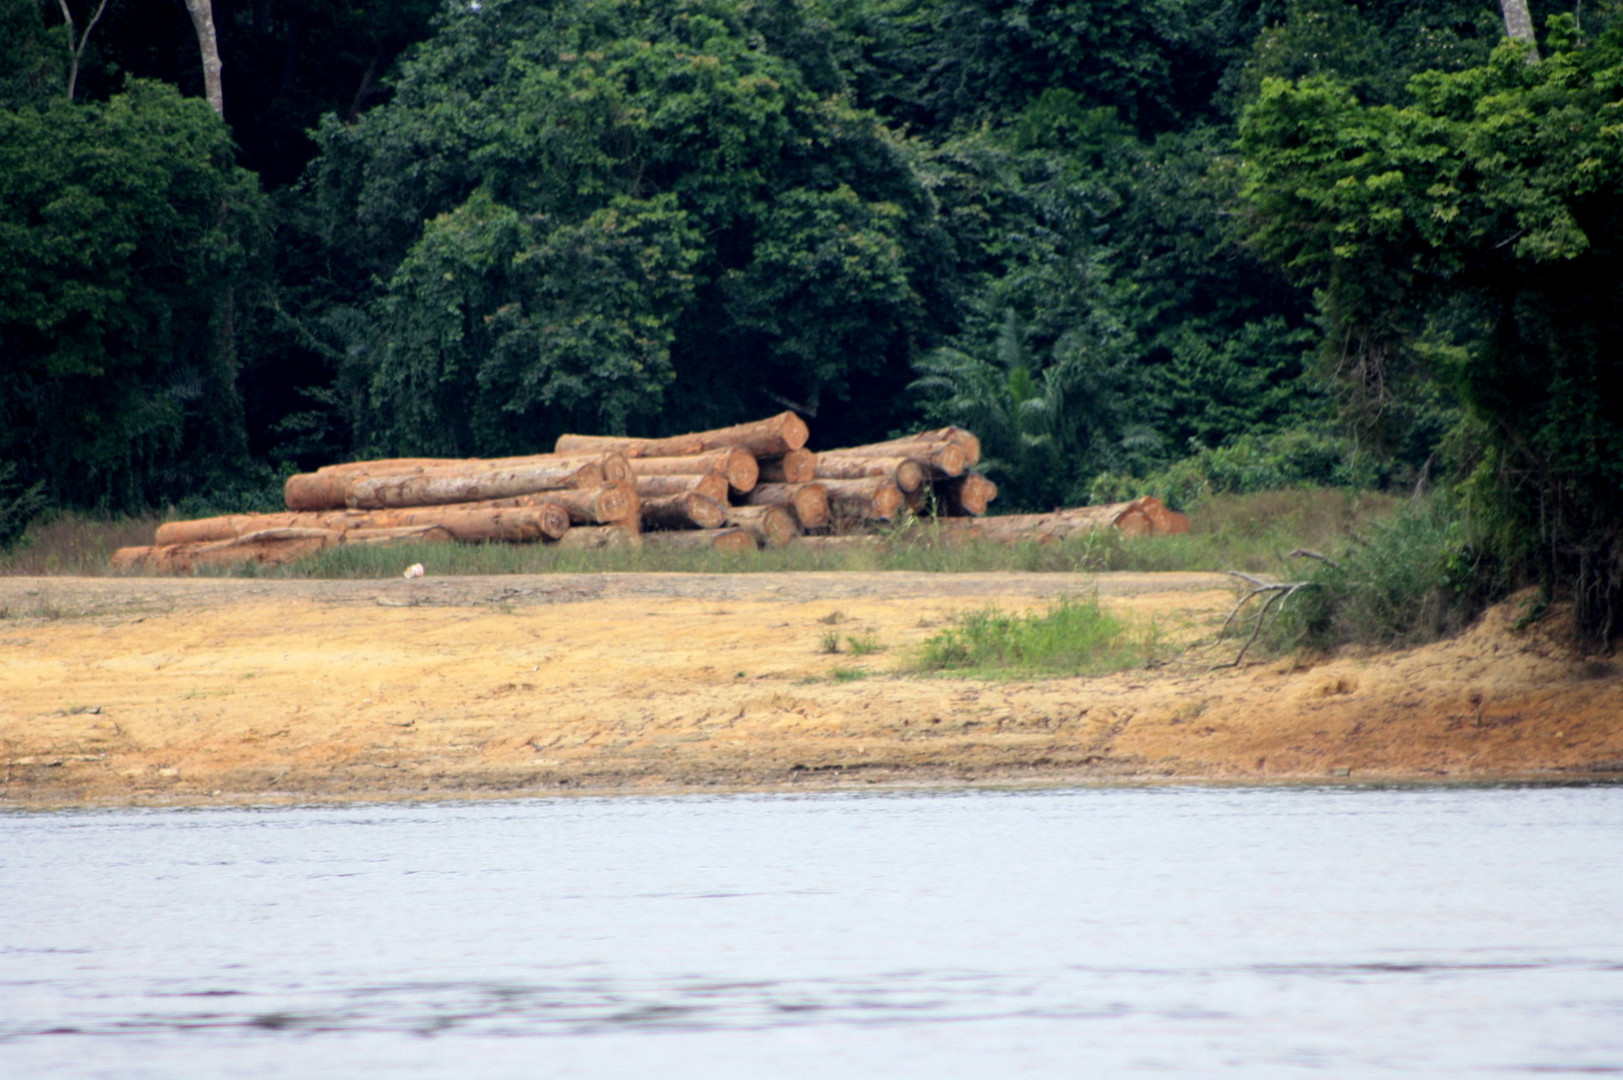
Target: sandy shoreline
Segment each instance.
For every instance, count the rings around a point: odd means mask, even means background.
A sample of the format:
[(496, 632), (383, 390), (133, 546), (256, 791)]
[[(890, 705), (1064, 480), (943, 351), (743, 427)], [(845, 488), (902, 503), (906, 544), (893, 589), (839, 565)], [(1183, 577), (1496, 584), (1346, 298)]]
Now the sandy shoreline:
[[(1611, 660), (1573, 656), (1551, 619), (1518, 632), (1515, 610), (1500, 608), (1459, 639), (1381, 656), (1281, 660), (1215, 672), (1209, 666), (1233, 647), (1209, 644), (1234, 595), (1224, 577), (1208, 574), (608, 574), (367, 581), (116, 578), (0, 578), (0, 807), (471, 797), (592, 792), (1086, 782), (1335, 782), (1599, 778), (1623, 774), (1623, 677)], [(1029, 608), (1096, 587), (1105, 603), (1156, 623), (1192, 650), (1160, 668), (1097, 678), (991, 681), (920, 677), (901, 670), (907, 650), (969, 607)], [(884, 651), (858, 656), (822, 652), (827, 633), (875, 638)]]

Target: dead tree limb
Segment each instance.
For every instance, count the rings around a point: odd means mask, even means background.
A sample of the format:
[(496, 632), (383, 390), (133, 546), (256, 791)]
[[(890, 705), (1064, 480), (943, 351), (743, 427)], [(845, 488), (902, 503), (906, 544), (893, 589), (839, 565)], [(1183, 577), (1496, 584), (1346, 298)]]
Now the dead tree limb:
[[(1277, 619), (1289, 598), (1302, 589), (1317, 584), (1309, 581), (1285, 582), (1268, 582), (1247, 573), (1230, 570), (1228, 574), (1245, 582), (1250, 586), (1238, 599), (1218, 633), (1217, 640), (1221, 641), (1247, 604), (1259, 595), (1266, 597), (1252, 618), (1252, 630), (1232, 661), (1214, 665), (1210, 670), (1241, 666), (1245, 655), (1258, 638), (1264, 626)], [(1267, 617), (1273, 611), (1273, 621)]]

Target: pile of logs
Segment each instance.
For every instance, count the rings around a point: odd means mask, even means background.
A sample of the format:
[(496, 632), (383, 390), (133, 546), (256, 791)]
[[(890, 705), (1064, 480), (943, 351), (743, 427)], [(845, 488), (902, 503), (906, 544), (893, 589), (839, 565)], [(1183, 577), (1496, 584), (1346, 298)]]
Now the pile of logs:
[(335, 547), (429, 541), (539, 543), (568, 547), (655, 546), (733, 550), (845, 542), (903, 514), (942, 519), (946, 534), (993, 540), (1058, 539), (1081, 529), (1113, 527), (1126, 536), (1187, 530), (1187, 521), (1150, 498), (1128, 504), (977, 521), (997, 494), (996, 485), (973, 469), (981, 454), (977, 437), (951, 426), (878, 443), (814, 453), (806, 448), (810, 430), (795, 413), (785, 414), (717, 430), (653, 439), (587, 435), (562, 435), (552, 453), (500, 459), (383, 459), (335, 465), (288, 478), (284, 492), (285, 512), (170, 522), (159, 527), (152, 546), (120, 549), (113, 557), (114, 568), (174, 573), (244, 563), (275, 565)]

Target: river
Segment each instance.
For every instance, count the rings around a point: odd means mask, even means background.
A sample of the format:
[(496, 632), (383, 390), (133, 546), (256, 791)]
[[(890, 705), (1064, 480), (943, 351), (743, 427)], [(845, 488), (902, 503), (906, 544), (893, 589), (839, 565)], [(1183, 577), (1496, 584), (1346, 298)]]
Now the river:
[(1623, 1074), (1623, 786), (1466, 788), (1135, 788), (525, 800), (385, 805), (0, 813), (0, 1077), (765, 1077), (1454, 1076)]

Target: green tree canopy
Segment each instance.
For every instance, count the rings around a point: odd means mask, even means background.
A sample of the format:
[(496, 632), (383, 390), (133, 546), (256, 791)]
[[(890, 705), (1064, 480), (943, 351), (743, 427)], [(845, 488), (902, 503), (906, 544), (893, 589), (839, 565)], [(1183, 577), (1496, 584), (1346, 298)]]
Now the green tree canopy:
[(1597, 641), (1616, 634), (1623, 607), (1623, 208), (1623, 26), (1582, 42), (1569, 16), (1552, 19), (1546, 59), (1530, 63), (1523, 45), (1503, 43), (1484, 67), (1415, 76), (1408, 106), (1362, 104), (1347, 87), (1322, 76), (1295, 83), (1269, 79), (1241, 127), (1258, 249), (1317, 290), (1328, 325), (1327, 355), (1375, 422), (1413, 373), (1452, 386), (1464, 400), (1485, 447), (1474, 489), (1501, 499), (1509, 535), (1535, 538), (1535, 568), (1552, 584), (1574, 590), (1582, 629)]
[(104, 104), (72, 105), (64, 100), (0, 112), (0, 455), (61, 505), (129, 509), (176, 497), (241, 460), (245, 446), (234, 380), (233, 289), (244, 280), (261, 205), (254, 177), (232, 165), (232, 148), (223, 124), (200, 99), (185, 99), (166, 85), (136, 81)]

